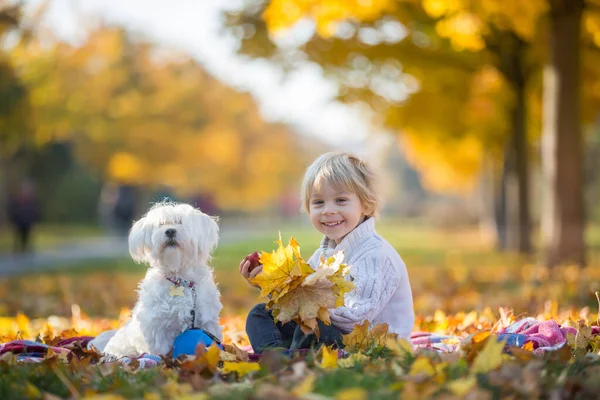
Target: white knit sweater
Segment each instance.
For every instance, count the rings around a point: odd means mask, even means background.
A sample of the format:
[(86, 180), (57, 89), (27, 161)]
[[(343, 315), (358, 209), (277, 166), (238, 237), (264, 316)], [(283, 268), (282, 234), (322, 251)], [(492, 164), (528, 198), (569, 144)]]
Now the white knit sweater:
[(338, 245), (332, 240), (324, 236), (320, 248), (308, 259), (308, 264), (315, 268), (319, 263), (320, 256), (328, 257), (342, 249), (344, 253), (344, 263), (351, 266), (350, 271), (346, 278), (355, 284), (355, 289), (345, 295), (345, 306), (330, 310), (332, 324), (346, 331), (351, 331), (355, 324), (360, 324), (367, 319), (371, 325), (387, 323), (389, 327), (389, 332), (397, 334), (402, 338), (409, 339), (414, 323), (414, 315), (412, 293), (406, 267), (402, 259), (393, 247), (375, 231), (374, 218), (368, 218), (348, 234)]

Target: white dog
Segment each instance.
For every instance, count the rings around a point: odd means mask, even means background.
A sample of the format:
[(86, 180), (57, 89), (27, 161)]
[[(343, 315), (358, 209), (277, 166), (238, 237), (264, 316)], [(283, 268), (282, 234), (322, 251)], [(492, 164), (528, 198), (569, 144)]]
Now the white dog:
[(169, 353), (177, 336), (189, 328), (199, 328), (221, 340), (222, 336), (219, 317), (222, 306), (219, 292), (213, 278), (213, 270), (208, 264), (211, 254), (218, 242), (218, 225), (213, 218), (187, 204), (163, 202), (153, 206), (146, 215), (134, 224), (129, 235), (129, 251), (135, 262), (148, 264), (149, 268), (144, 279), (140, 282), (138, 288), (139, 298), (132, 312), (131, 318), (120, 330), (104, 332), (90, 343), (100, 351), (112, 357), (138, 356), (144, 353), (163, 355)]

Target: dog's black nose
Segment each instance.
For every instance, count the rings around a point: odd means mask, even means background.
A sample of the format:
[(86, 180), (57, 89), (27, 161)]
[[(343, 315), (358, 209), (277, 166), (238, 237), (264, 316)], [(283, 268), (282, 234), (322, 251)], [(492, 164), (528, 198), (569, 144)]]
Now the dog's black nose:
[(166, 236), (170, 238), (173, 238), (176, 234), (176, 229), (170, 228), (165, 231)]

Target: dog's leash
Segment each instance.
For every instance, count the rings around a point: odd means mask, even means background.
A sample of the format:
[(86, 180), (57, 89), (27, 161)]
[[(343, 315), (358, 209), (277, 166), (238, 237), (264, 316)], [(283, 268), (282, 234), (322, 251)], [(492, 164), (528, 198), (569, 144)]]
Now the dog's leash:
[[(165, 275), (165, 278), (172, 283), (177, 287), (184, 286), (189, 288), (192, 295), (192, 300), (193, 304), (192, 308), (190, 312), (192, 321), (190, 329), (200, 329), (195, 326), (195, 318), (196, 312), (195, 314), (196, 294), (196, 282), (184, 280), (180, 278), (176, 279)], [(213, 335), (209, 332), (205, 330), (202, 331), (208, 336), (215, 342), (218, 344), (221, 344), (220, 340)]]
[(195, 288), (196, 284), (195, 282), (191, 281), (184, 280), (180, 278), (175, 279), (175, 278), (165, 275), (165, 278), (172, 283), (177, 287), (182, 287), (180, 286), (186, 287), (186, 286), (190, 289), (192, 296), (192, 303), (193, 305), (190, 313), (191, 313), (192, 324), (190, 329), (195, 329), (195, 312), (196, 296), (196, 292)]

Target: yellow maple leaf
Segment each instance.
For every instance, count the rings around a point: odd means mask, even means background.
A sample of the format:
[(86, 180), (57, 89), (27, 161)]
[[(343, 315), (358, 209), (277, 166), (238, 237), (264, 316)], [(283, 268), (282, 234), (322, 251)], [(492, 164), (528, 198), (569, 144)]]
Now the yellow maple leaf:
[(358, 352), (362, 350), (366, 350), (371, 347), (376, 346), (382, 346), (386, 345), (389, 339), (395, 339), (396, 335), (388, 333), (388, 324), (378, 324), (369, 330), (369, 323), (366, 319), (361, 325), (355, 325), (353, 330), (349, 334), (341, 336), (347, 351), (354, 352)]
[(358, 351), (364, 348), (363, 344), (366, 340), (368, 333), (369, 323), (366, 319), (362, 324), (356, 324), (351, 332), (347, 334), (342, 336), (343, 343), (347, 351), (354, 352)]
[(337, 368), (338, 356), (338, 350), (333, 348), (333, 346), (329, 347), (325, 346), (322, 346), (322, 360), (320, 366), (324, 369), (332, 369)]
[(252, 279), (251, 283), (258, 285), (261, 289), (261, 296), (270, 296), (270, 299), (274, 301), (285, 294), (292, 288), (302, 283), (299, 280), (294, 278), (302, 277), (303, 275), (307, 276), (313, 272), (312, 268), (301, 258), (300, 253), (299, 245), (295, 239), (291, 238), (288, 245), (284, 246), (280, 238), (277, 242), (278, 248), (270, 253), (262, 252), (259, 259), (262, 266), (262, 272)]
[(309, 327), (309, 330), (315, 330), (319, 315), (325, 322), (329, 320), (327, 309), (336, 307), (336, 297), (332, 289), (333, 284), (329, 281), (319, 282), (312, 286), (307, 286), (301, 285), (285, 295), (272, 305), (272, 309), (277, 310), (277, 319), (283, 323), (288, 322), (298, 317), (300, 320), (300, 324)]
[(221, 351), (216, 343), (212, 343), (210, 347), (206, 348), (203, 344), (199, 344), (196, 349), (195, 354), (196, 357), (192, 364), (194, 364), (202, 369), (206, 369), (212, 373), (214, 373), (217, 369), (218, 364), (220, 360), (220, 355)]
[(307, 333), (318, 332), (318, 319), (326, 324), (330, 324), (329, 310), (343, 305), (344, 295), (354, 288), (354, 283), (345, 280), (345, 276), (349, 270), (349, 266), (342, 264), (343, 252), (339, 252), (327, 259), (321, 258), (320, 263), (314, 271), (301, 257), (299, 243), (292, 237), (288, 245), (284, 247), (280, 237), (278, 242), (279, 248), (271, 253), (262, 253), (259, 260), (263, 265), (262, 272), (250, 281), (261, 288), (261, 294), (269, 299), (267, 306), (272, 312), (274, 319), (279, 322), (285, 323), (293, 320), (298, 323), (303, 332)]
[(222, 369), (224, 373), (228, 373), (235, 372), (240, 377), (244, 376), (251, 372), (260, 370), (260, 366), (258, 363), (250, 362), (237, 362), (225, 361), (223, 365)]
[(486, 340), (485, 346), (476, 356), (471, 367), (471, 373), (486, 373), (500, 366), (504, 360), (503, 353), (505, 342), (504, 340), (498, 341), (495, 336), (489, 336)]

